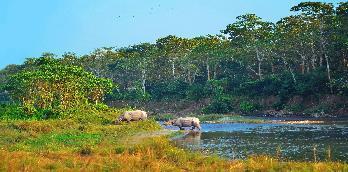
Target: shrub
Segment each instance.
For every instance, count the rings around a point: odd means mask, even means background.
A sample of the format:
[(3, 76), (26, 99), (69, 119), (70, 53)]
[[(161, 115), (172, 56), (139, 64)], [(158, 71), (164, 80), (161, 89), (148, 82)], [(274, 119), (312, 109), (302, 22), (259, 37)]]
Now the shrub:
[(148, 89), (153, 98), (158, 100), (169, 99), (183, 99), (186, 97), (186, 93), (189, 86), (189, 84), (183, 81), (179, 80), (173, 80), (175, 81), (170, 81), (154, 83), (151, 85), (150, 85)]
[(247, 101), (243, 101), (240, 103), (240, 107), (241, 111), (246, 112), (244, 113), (249, 113), (254, 111), (255, 109), (256, 111), (256, 106), (252, 103)]
[(186, 95), (187, 99), (192, 100), (196, 100), (196, 101), (207, 97), (211, 94), (209, 89), (205, 86), (200, 84), (195, 84), (191, 86), (190, 86), (186, 93)]
[(28, 119), (29, 117), (30, 116), (26, 115), (22, 107), (18, 106), (19, 105), (11, 104), (7, 105), (5, 104), (1, 104), (0, 107), (0, 119), (10, 120), (17, 119)]
[(221, 96), (215, 98), (207, 107), (203, 108), (203, 113), (209, 114), (218, 113), (227, 113), (232, 111), (233, 109), (231, 101), (232, 101), (231, 97), (225, 95), (221, 95)]
[(34, 60), (36, 67), (31, 70), (24, 70), (13, 75), (9, 79), (6, 87), (5, 88), (10, 94), (12, 99), (21, 103), (25, 112), (31, 115), (41, 110), (53, 109), (64, 110), (76, 107), (82, 104), (94, 103), (95, 104), (99, 103), (103, 98), (104, 94), (109, 93), (113, 86), (111, 80), (96, 77), (91, 73), (87, 72), (81, 67), (61, 64), (58, 60), (47, 58), (40, 58)]

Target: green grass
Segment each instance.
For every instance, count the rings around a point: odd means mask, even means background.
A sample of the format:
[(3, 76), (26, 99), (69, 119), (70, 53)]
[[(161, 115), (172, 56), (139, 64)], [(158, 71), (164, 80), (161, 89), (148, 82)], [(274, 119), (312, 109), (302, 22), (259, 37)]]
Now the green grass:
[[(153, 135), (150, 133), (157, 133), (162, 129), (156, 121), (152, 120), (114, 125), (111, 123), (104, 123), (99, 120), (95, 123), (73, 118), (75, 119), (55, 120), (24, 120), (0, 121), (0, 156), (2, 159), (0, 162), (0, 171), (96, 171), (348, 171), (348, 164), (337, 162), (320, 162), (316, 163), (306, 162), (283, 162), (271, 157), (263, 156), (253, 156), (246, 160), (227, 160), (214, 156), (205, 156), (197, 152), (192, 152), (176, 147), (169, 141), (171, 137), (175, 137), (183, 134), (179, 132), (173, 132), (166, 136), (160, 135)], [(221, 115), (215, 115), (213, 116), (203, 116), (207, 119), (221, 120)], [(237, 116), (224, 116), (223, 118), (229, 117), (235, 120), (246, 120)], [(112, 119), (110, 114), (110, 118), (102, 117), (105, 119)], [(145, 135), (150, 137), (141, 137)]]

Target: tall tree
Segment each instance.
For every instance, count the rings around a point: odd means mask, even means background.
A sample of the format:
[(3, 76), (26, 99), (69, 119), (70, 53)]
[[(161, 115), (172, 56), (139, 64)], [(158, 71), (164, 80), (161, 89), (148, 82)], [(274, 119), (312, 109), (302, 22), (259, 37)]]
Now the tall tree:
[[(233, 24), (229, 24), (226, 29), (222, 31), (224, 34), (228, 34), (229, 36), (228, 38), (244, 52), (247, 54), (252, 54), (251, 59), (246, 61), (257, 61), (256, 67), (257, 65), (257, 72), (255, 72), (260, 79), (262, 79), (262, 64), (265, 59), (265, 51), (269, 45), (269, 41), (273, 28), (273, 24), (269, 22), (265, 22), (259, 17), (254, 14), (245, 14), (237, 17), (237, 21)], [(249, 66), (252, 71), (256, 71), (254, 70)]]
[[(330, 59), (328, 51), (329, 49), (329, 40), (332, 36), (332, 25), (334, 10), (333, 4), (329, 3), (315, 2), (303, 2), (291, 8), (292, 11), (300, 12), (301, 14), (307, 18), (309, 23), (310, 23), (313, 30), (313, 34), (314, 34), (318, 35), (321, 54), (319, 60), (319, 65), (322, 66), (323, 64), (323, 58), (325, 59), (326, 63), (327, 76), (330, 83), (331, 81), (331, 76)], [(331, 93), (332, 91), (332, 86), (331, 88)]]

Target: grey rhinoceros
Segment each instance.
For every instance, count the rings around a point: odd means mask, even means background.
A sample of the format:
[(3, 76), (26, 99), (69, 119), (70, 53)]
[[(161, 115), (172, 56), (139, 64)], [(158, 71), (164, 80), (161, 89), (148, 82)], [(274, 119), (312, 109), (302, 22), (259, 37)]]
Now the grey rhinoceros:
[(181, 117), (180, 118), (172, 120), (170, 120), (164, 124), (167, 125), (171, 125), (176, 126), (180, 128), (180, 130), (184, 130), (184, 127), (192, 127), (192, 130), (196, 128), (199, 128), (197, 129), (201, 130), (200, 122), (198, 118), (192, 117), (184, 117), (186, 118)]
[(125, 112), (121, 115), (120, 116), (115, 122), (115, 124), (117, 124), (123, 121), (125, 121), (129, 123), (131, 121), (139, 121), (146, 120), (147, 118), (147, 113), (144, 111), (138, 110), (134, 110), (136, 111), (127, 111)]

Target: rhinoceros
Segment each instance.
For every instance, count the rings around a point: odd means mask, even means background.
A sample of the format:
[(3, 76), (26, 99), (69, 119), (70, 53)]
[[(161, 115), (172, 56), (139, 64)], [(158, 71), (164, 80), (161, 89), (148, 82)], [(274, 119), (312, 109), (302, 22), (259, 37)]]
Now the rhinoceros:
[(136, 111), (127, 111), (125, 112), (121, 115), (120, 116), (115, 122), (115, 124), (117, 124), (123, 121), (125, 121), (129, 123), (131, 121), (137, 121), (146, 120), (147, 118), (147, 113), (144, 111), (138, 110), (134, 110)]
[(180, 117), (180, 118), (172, 120), (170, 120), (164, 124), (167, 125), (171, 125), (176, 126), (180, 128), (180, 130), (184, 130), (184, 127), (192, 127), (192, 130), (196, 128), (199, 128), (197, 129), (201, 130), (200, 122), (198, 118), (192, 117), (186, 117), (184, 118)]

